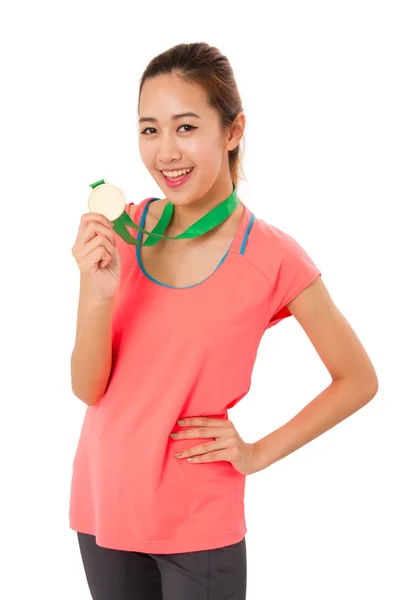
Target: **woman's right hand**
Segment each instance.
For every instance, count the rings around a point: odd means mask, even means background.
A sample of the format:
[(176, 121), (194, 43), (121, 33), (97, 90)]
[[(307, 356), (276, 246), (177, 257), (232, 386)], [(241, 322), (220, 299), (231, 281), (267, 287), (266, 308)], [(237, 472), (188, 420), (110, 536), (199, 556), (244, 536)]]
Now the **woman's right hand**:
[[(119, 285), (121, 273), (120, 259), (115, 240), (117, 234), (113, 230), (111, 222), (104, 216), (98, 213), (90, 212), (82, 215), (76, 240), (72, 249), (72, 253), (82, 274), (88, 279), (91, 292), (96, 296), (102, 298), (109, 298), (115, 295)], [(130, 216), (132, 219), (138, 205), (130, 204)]]
[(115, 235), (110, 221), (104, 216), (98, 213), (90, 212), (82, 215), (76, 239), (71, 251), (83, 276), (88, 280), (91, 292), (97, 297), (108, 298), (114, 296), (118, 288), (120, 279), (120, 258), (116, 248)]

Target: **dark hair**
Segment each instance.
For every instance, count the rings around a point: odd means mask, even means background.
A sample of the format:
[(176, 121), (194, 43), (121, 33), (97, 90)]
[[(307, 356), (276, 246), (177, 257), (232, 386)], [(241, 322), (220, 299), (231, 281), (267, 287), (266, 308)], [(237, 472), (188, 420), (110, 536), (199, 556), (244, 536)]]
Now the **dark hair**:
[[(145, 80), (164, 74), (177, 74), (184, 82), (200, 85), (206, 93), (209, 105), (218, 110), (223, 130), (225, 130), (233, 123), (239, 112), (243, 111), (242, 103), (231, 66), (226, 56), (222, 55), (218, 49), (203, 42), (183, 44), (175, 45), (152, 59), (145, 69), (140, 81), (138, 105), (138, 113), (141, 92)], [(243, 173), (240, 157), (240, 142), (237, 147), (229, 152), (229, 167), (232, 179), (236, 187), (239, 176), (239, 166)]]

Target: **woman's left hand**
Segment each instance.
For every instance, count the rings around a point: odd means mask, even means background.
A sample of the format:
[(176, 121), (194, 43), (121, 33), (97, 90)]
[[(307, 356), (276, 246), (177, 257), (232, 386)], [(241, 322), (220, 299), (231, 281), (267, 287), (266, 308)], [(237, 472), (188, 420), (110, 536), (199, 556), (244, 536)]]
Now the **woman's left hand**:
[(254, 443), (248, 443), (244, 442), (229, 419), (213, 418), (200, 416), (198, 417), (188, 417), (178, 421), (181, 427), (192, 427), (189, 429), (177, 431), (170, 434), (171, 438), (175, 439), (204, 438), (212, 438), (213, 441), (189, 448), (174, 455), (179, 459), (177, 460), (190, 458), (190, 462), (196, 463), (220, 461), (223, 460), (230, 462), (238, 472), (247, 475), (254, 473), (262, 469), (257, 462), (258, 457), (256, 447)]

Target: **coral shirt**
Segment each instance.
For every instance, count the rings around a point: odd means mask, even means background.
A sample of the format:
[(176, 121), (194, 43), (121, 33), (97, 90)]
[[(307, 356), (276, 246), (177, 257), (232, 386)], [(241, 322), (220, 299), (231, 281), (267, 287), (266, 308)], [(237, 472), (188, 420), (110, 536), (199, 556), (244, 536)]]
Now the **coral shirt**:
[[(140, 257), (140, 248), (126, 243), (116, 234), (116, 241), (121, 260), (121, 280), (115, 301), (112, 324), (112, 370), (107, 389), (96, 405), (87, 407), (73, 465), (69, 518), (71, 529), (94, 535), (99, 546), (115, 549), (155, 553), (175, 553), (211, 549), (233, 544), (243, 539), (247, 531), (244, 510), (245, 477), (226, 461), (194, 464), (174, 456), (176, 452), (211, 440), (206, 438), (171, 439), (170, 432), (183, 428), (176, 424), (179, 417), (202, 416), (228, 419), (227, 410), (239, 402), (248, 392), (259, 343), (266, 330), (291, 314), (285, 306), (321, 273), (301, 246), (289, 235), (258, 218), (245, 206), (239, 227), (230, 247), (212, 274), (198, 284), (177, 288), (158, 282), (145, 272)], [(137, 208), (133, 219), (143, 227), (149, 203), (158, 199), (145, 199)], [(133, 228), (128, 228), (133, 235), (139, 233)]]

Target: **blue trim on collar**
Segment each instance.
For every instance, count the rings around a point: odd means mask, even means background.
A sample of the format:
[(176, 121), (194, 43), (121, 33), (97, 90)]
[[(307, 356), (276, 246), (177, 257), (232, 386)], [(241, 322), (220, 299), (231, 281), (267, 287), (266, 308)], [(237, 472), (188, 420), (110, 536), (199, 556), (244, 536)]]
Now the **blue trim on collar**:
[(246, 230), (241, 246), (239, 254), (244, 255), (245, 249), (250, 232), (252, 227), (255, 220), (255, 216), (252, 212), (251, 217), (251, 218)]

